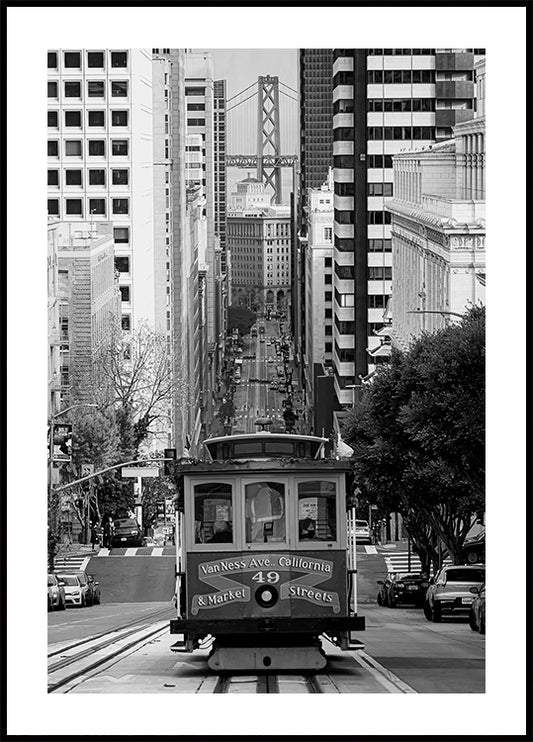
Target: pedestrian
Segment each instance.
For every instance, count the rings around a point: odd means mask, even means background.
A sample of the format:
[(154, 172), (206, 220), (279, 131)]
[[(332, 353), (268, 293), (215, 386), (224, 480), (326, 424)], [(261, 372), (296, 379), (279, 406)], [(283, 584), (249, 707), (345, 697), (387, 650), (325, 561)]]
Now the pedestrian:
[(109, 515), (104, 516), (103, 531), (103, 543), (104, 547), (109, 548), (111, 547), (110, 540), (111, 528), (110, 524), (111, 520)]
[(91, 525), (91, 529), (90, 538), (93, 552), (95, 549), (95, 545), (98, 541), (98, 536), (97, 531), (96, 524), (94, 521)]

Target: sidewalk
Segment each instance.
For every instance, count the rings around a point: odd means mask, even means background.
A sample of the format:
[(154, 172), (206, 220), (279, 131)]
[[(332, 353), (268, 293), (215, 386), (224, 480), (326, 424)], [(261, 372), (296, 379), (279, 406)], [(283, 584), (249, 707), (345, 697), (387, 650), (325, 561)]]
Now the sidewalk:
[(94, 550), (92, 549), (92, 545), (78, 544), (70, 544), (66, 545), (62, 545), (58, 550), (56, 557), (86, 556), (90, 554), (97, 554), (100, 548), (100, 544), (95, 544)]

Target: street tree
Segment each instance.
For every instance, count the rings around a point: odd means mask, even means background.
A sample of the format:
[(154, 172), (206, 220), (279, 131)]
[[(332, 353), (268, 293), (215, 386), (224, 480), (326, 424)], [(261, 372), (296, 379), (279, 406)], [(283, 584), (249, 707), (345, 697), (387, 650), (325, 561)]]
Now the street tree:
[(370, 500), (384, 508), (402, 513), (419, 549), (434, 561), (439, 538), (456, 561), (461, 561), (462, 546), (474, 516), (484, 505), (484, 339), (485, 317), (484, 308), (474, 307), (468, 311), (461, 323), (421, 337), (405, 352), (393, 350), (389, 364), (377, 370), (371, 383), (364, 387), (361, 400), (347, 420), (343, 432), (344, 439), (354, 448), (354, 467), (359, 484)]
[(256, 314), (248, 309), (248, 308), (240, 306), (228, 306), (228, 330), (231, 331), (235, 329), (238, 329), (242, 335), (248, 334), (252, 326), (256, 320)]

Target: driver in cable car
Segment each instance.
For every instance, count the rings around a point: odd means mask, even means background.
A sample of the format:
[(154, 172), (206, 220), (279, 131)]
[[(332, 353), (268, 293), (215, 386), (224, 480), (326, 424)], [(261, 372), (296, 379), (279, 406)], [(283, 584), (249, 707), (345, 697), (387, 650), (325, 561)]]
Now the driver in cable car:
[(252, 500), (250, 506), (251, 536), (251, 542), (283, 541), (285, 539), (284, 504), (283, 497), (275, 490), (271, 489), (268, 485), (263, 484)]

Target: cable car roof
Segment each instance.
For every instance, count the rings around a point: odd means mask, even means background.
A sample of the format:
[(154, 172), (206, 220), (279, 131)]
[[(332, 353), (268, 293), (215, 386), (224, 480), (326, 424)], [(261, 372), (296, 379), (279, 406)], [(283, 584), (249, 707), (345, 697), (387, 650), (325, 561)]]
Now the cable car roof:
[(212, 461), (229, 460), (257, 460), (279, 458), (320, 459), (323, 455), (324, 447), (329, 439), (323, 437), (286, 433), (272, 433), (263, 430), (256, 433), (240, 434), (216, 437), (205, 440), (204, 444)]

